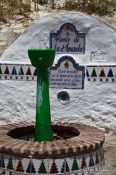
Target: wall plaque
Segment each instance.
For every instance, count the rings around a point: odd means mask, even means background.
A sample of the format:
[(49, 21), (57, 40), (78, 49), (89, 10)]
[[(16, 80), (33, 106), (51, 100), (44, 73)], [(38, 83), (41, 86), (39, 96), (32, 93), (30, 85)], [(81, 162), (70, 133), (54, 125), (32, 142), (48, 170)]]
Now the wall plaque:
[(49, 80), (50, 86), (51, 88), (68, 89), (83, 89), (84, 87), (85, 68), (84, 66), (81, 66), (75, 62), (73, 58), (69, 56), (64, 56), (62, 57), (58, 60), (58, 61), (56, 65), (50, 68)]
[(85, 52), (85, 34), (83, 33), (79, 33), (76, 29), (74, 25), (70, 23), (66, 23), (61, 26), (59, 31), (56, 32), (58, 33), (50, 33), (50, 48), (55, 48), (58, 54), (59, 53), (73, 53), (84, 54)]
[(100, 49), (96, 50), (98, 51), (92, 51), (91, 54), (91, 61), (100, 62), (107, 62), (108, 61), (108, 57), (109, 57), (108, 53), (105, 52)]

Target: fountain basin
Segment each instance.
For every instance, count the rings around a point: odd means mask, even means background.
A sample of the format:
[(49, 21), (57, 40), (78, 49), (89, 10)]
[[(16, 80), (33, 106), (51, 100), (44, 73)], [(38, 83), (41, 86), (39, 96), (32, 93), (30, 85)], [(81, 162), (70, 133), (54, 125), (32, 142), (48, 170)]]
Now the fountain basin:
[(45, 69), (46, 68), (50, 67), (53, 63), (55, 55), (55, 49), (41, 48), (37, 48), (33, 49), (29, 49), (28, 51), (29, 57), (33, 66), (35, 67), (39, 67), (40, 69), (40, 67)]
[(103, 131), (102, 131), (97, 128), (91, 126), (70, 124), (52, 124), (52, 128), (55, 133), (55, 140), (48, 142), (34, 142), (28, 137), (29, 141), (25, 140), (26, 133), (33, 135), (35, 127), (35, 123), (28, 123), (24, 122), (26, 123), (10, 124), (3, 126), (1, 126), (0, 131), (0, 168), (1, 174), (42, 174), (74, 174), (81, 173), (78, 175), (92, 175), (93, 172), (97, 172), (100, 170), (104, 163), (103, 145), (104, 141), (104, 135)]

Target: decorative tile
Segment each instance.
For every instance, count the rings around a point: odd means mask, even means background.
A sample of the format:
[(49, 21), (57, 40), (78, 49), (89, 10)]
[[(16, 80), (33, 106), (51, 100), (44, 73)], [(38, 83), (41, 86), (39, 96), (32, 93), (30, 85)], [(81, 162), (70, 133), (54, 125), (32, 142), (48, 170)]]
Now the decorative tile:
[(10, 157), (8, 161), (7, 168), (9, 170), (14, 170), (13, 161), (12, 162), (12, 157)]
[(99, 77), (106, 77), (104, 69), (102, 68), (100, 71)]
[(50, 174), (58, 174), (59, 173), (57, 165), (54, 159), (53, 158), (52, 166), (51, 164), (50, 170)]
[[(76, 174), (82, 175), (82, 174), (86, 175), (90, 175), (90, 173), (97, 172), (101, 167), (101, 163), (98, 163), (104, 160), (103, 159), (103, 149), (101, 148), (100, 147), (99, 151), (82, 155), (75, 157), (68, 158), (64, 159), (47, 159), (41, 160), (29, 158), (25, 159), (17, 159), (13, 157), (10, 157), (6, 155), (0, 154), (0, 163), (1, 167), (0, 168), (1, 172), (3, 172), (2, 174), (8, 175), (10, 174), (14, 175), (15, 174), (38, 174), (55, 174), (53, 175), (60, 174), (70, 174), (70, 173), (75, 175)], [(6, 158), (7, 160), (7, 165), (6, 162)], [(5, 165), (6, 163), (6, 167)]]
[(79, 170), (79, 167), (78, 162), (76, 158), (74, 158), (72, 166), (71, 171), (75, 171)]
[(114, 77), (112, 69), (110, 67), (107, 77)]
[(18, 76), (19, 75), (24, 75), (24, 72), (22, 66), (21, 66), (19, 70)]
[(16, 167), (16, 171), (19, 172), (24, 172), (23, 164), (21, 158), (18, 162), (17, 166)]
[[(0, 75), (2, 76), (1, 79), (12, 79), (15, 80), (15, 79), (20, 80), (21, 75), (22, 76), (25, 77), (23, 76), (29, 77), (36, 76), (36, 72), (34, 67), (28, 64), (23, 65), (25, 64), (0, 64)], [(22, 78), (22, 80), (28, 80), (23, 78)], [(31, 77), (31, 80), (34, 80), (34, 78), (32, 79)], [(10, 78), (9, 77), (10, 75)]]
[(33, 162), (33, 160), (30, 160), (30, 161), (27, 168), (26, 173), (33, 173), (31, 174), (36, 173), (35, 168)]
[[(27, 64), (6, 64), (0, 63), (0, 80), (12, 80), (29, 81), (35, 81), (37, 78), (37, 69), (31, 65)], [(111, 83), (115, 83), (116, 81), (116, 65), (87, 65), (86, 68), (86, 76), (88, 81), (92, 81), (94, 82), (98, 81), (102, 83), (102, 82)], [(67, 67), (67, 64), (66, 65)]]
[(26, 72), (26, 75), (32, 75), (30, 67), (29, 66)]
[(91, 74), (91, 77), (97, 77), (97, 75), (96, 68), (94, 67)]
[(81, 165), (81, 169), (83, 169), (87, 167), (86, 160), (84, 156), (83, 155)]
[(86, 72), (86, 76), (88, 80), (88, 81), (92, 81), (94, 82), (98, 81), (101, 82), (112, 83), (116, 82), (116, 65), (95, 65), (97, 66), (93, 65), (89, 65), (88, 67), (87, 65)]
[(44, 160), (42, 160), (38, 171), (39, 174), (47, 174), (47, 171)]
[(15, 66), (14, 66), (11, 73), (13, 75), (17, 75), (17, 72)]
[(9, 75), (10, 74), (8, 66), (7, 65), (4, 73), (5, 74)]
[(0, 168), (5, 168), (5, 163), (3, 153), (0, 158)]
[(65, 158), (61, 168), (61, 173), (65, 173), (70, 172), (69, 166), (66, 160)]

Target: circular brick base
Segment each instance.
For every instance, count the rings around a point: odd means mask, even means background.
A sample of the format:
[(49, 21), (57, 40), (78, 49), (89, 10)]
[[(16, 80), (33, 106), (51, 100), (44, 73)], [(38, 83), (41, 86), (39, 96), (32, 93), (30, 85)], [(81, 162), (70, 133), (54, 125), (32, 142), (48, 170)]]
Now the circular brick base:
[(99, 171), (99, 170), (103, 164), (104, 160), (103, 148), (104, 138), (104, 133), (100, 130), (94, 127), (83, 125), (56, 124), (53, 124), (53, 130), (61, 131), (65, 130), (75, 136), (68, 138), (64, 138), (59, 140), (55, 140), (50, 142), (41, 142), (41, 143), (30, 141), (23, 140), (15, 138), (15, 134), (25, 133), (27, 131), (34, 129), (34, 123), (21, 123), (19, 124), (11, 124), (4, 126), (0, 127), (0, 160), (1, 174), (5, 173), (5, 174), (9, 173), (24, 174), (34, 174), (32, 173), (39, 174), (64, 174), (68, 173), (72, 174), (81, 173), (78, 175), (89, 175), (95, 172)]

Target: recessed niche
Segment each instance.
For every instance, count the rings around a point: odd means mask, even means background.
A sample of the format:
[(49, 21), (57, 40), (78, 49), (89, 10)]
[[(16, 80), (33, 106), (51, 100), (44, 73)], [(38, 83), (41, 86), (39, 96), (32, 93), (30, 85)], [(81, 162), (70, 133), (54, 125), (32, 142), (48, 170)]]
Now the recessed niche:
[(62, 103), (65, 104), (70, 102), (70, 96), (68, 92), (66, 91), (60, 91), (57, 95), (58, 100)]

